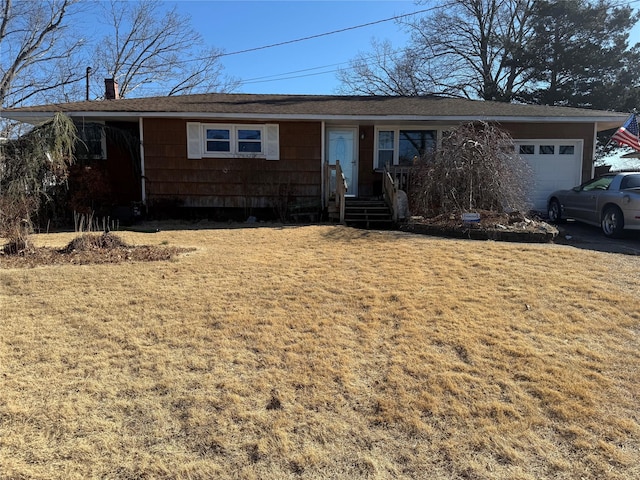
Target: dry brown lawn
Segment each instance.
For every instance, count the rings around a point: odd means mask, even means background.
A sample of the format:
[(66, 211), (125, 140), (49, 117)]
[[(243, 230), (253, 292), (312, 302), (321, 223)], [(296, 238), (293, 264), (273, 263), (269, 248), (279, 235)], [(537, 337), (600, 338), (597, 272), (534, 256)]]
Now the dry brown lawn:
[[(91, 265), (56, 265), (26, 269), (0, 269), (0, 479), (214, 479), (360, 478), (509, 479), (640, 479), (640, 257), (599, 253), (559, 246), (447, 240), (392, 232), (371, 232), (331, 226), (309, 226), (296, 228), (219, 229), (121, 234), (128, 243), (197, 248), (170, 261)], [(71, 240), (72, 233), (35, 236), (36, 244), (62, 247)]]

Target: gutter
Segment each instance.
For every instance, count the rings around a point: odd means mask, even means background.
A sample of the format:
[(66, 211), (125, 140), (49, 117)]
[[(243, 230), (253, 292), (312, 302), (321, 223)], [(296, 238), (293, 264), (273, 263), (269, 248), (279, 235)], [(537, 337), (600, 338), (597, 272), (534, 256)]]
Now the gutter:
[[(478, 116), (468, 115), (360, 115), (326, 114), (266, 114), (244, 113), (214, 113), (192, 112), (128, 112), (106, 111), (61, 111), (71, 117), (84, 117), (110, 119), (159, 118), (175, 118), (201, 120), (206, 119), (269, 120), (323, 121), (402, 122), (463, 122), (476, 121), (538, 123), (615, 123), (615, 127), (620, 125), (628, 115), (624, 114), (616, 114), (609, 116), (512, 116), (482, 115)], [(10, 112), (4, 111), (0, 117), (30, 123), (35, 123), (49, 119), (55, 112)]]

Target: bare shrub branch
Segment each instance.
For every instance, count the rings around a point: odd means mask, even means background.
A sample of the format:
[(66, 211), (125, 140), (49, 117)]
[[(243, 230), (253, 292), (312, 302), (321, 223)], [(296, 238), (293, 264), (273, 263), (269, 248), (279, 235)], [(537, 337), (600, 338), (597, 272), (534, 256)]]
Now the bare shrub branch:
[(510, 135), (493, 125), (483, 122), (476, 122), (462, 125), (452, 132), (443, 140), (442, 145), (432, 156), (423, 158), (415, 167), (411, 177), (410, 200), (411, 212), (428, 217), (439, 215), (484, 210), (499, 212), (519, 210), (524, 211), (528, 210), (528, 183), (531, 175), (529, 166), (515, 151)]

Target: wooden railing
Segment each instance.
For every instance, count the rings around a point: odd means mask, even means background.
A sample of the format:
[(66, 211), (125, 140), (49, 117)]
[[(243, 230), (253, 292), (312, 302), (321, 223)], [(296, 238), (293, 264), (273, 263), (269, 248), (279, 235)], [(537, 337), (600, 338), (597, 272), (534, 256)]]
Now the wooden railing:
[(399, 187), (399, 183), (398, 178), (393, 178), (386, 164), (383, 171), (383, 195), (386, 202), (391, 211), (392, 215), (392, 219), (395, 223), (398, 219), (397, 204), (397, 199)]
[[(345, 198), (348, 188), (347, 182), (341, 167), (339, 160), (336, 160), (336, 164), (332, 165), (327, 162), (324, 163), (324, 206), (328, 208), (335, 207), (335, 211), (339, 213), (339, 219), (340, 223), (344, 223), (345, 215)], [(332, 185), (332, 178), (335, 178), (335, 190)], [(335, 177), (331, 174), (335, 171)]]
[(393, 220), (397, 222), (399, 213), (397, 199), (398, 197), (398, 191), (401, 190), (408, 194), (409, 194), (411, 180), (411, 176), (414, 167), (410, 165), (393, 165), (385, 164), (383, 171), (383, 191), (384, 197), (388, 205), (392, 212)]
[(389, 172), (393, 180), (397, 180), (398, 186), (399, 189), (408, 192), (410, 183), (410, 177), (414, 166), (408, 165), (385, 165), (385, 170)]
[(345, 223), (345, 198), (348, 188), (347, 182), (341, 167), (339, 160), (336, 160), (335, 171), (336, 169), (336, 203), (340, 213), (340, 223), (343, 224)]

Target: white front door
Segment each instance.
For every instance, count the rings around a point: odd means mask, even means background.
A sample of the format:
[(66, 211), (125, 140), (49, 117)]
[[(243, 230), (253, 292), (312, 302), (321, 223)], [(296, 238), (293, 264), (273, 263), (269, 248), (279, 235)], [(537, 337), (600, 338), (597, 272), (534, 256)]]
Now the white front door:
[[(347, 196), (357, 196), (357, 174), (358, 170), (357, 151), (357, 128), (346, 127), (340, 128), (331, 127), (327, 129), (327, 146), (326, 150), (327, 160), (330, 165), (335, 165), (338, 159), (347, 183)], [(335, 180), (331, 178), (331, 185), (332, 191), (335, 191)]]

